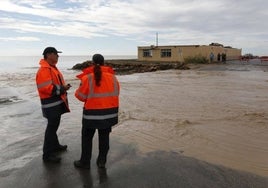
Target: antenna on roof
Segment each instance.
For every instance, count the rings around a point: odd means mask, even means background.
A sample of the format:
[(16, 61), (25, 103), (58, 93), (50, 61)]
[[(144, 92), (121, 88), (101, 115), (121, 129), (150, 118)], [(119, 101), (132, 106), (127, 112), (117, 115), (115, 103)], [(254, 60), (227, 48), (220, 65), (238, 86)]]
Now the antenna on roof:
[(156, 32), (156, 46), (158, 46), (158, 32)]

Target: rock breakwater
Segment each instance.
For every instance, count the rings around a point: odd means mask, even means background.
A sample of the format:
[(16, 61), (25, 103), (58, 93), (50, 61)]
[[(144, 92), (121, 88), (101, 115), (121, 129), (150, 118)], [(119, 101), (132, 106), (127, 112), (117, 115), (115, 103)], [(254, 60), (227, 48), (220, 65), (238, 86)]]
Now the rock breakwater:
[[(185, 69), (189, 69), (189, 68), (186, 63), (174, 62), (144, 62), (138, 61), (135, 59), (122, 59), (118, 60), (107, 60), (105, 61), (105, 65), (113, 67), (116, 73), (117, 74), (121, 75), (126, 74), (140, 73), (149, 72), (154, 72), (160, 70), (176, 69), (180, 69), (184, 70)], [(72, 69), (77, 70), (81, 70), (91, 65), (92, 65), (92, 61), (86, 61), (82, 63), (79, 63), (73, 66)]]

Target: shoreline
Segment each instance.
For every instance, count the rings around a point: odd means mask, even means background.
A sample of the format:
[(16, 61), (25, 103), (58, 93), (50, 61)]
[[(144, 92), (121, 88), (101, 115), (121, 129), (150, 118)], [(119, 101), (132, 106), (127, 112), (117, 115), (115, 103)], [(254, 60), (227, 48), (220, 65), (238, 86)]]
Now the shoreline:
[[(238, 66), (242, 66), (239, 68), (242, 70), (246, 69), (250, 70), (249, 66), (263, 66), (263, 67), (259, 69), (263, 69), (264, 71), (268, 71), (267, 65), (268, 68), (268, 63), (268, 61), (262, 61), (259, 59), (252, 59), (248, 61), (232, 60), (226, 61), (225, 63), (221, 62), (206, 63), (202, 64), (198, 63), (190, 63), (190, 64), (178, 62), (149, 62), (139, 61), (136, 59), (111, 59), (109, 60), (105, 60), (105, 65), (112, 67), (115, 71), (116, 76), (117, 75), (125, 75), (137, 73), (154, 72), (162, 70), (180, 70), (199, 69), (203, 69), (209, 67), (211, 70), (216, 69), (214, 70), (220, 69), (216, 67), (218, 66), (222, 68), (221, 70), (225, 69), (227, 70), (226, 66), (234, 66), (234, 69), (237, 69)], [(74, 65), (71, 69), (72, 70), (81, 70), (93, 64), (91, 60), (88, 60), (81, 63), (78, 63)]]

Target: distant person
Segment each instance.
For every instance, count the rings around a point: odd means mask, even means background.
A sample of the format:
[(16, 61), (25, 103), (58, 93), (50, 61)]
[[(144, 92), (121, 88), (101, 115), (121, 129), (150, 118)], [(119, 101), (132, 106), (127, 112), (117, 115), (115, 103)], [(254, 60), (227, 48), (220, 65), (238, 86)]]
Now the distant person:
[(99, 168), (104, 168), (107, 160), (107, 156), (109, 149), (109, 136), (113, 126), (118, 123), (119, 95), (120, 88), (119, 83), (116, 77), (112, 68), (104, 65), (104, 57), (100, 54), (94, 54), (92, 60), (93, 66), (87, 68), (83, 70), (83, 73), (77, 76), (81, 81), (79, 88), (75, 91), (75, 97), (79, 100), (84, 102), (82, 124), (82, 150), (80, 160), (74, 161), (74, 166), (78, 168), (90, 169), (90, 164), (92, 153), (92, 141), (96, 130), (98, 130), (99, 146), (99, 151), (96, 163)]
[(225, 63), (226, 61), (226, 54), (224, 53), (222, 53), (222, 62)]
[(67, 151), (67, 145), (61, 145), (58, 140), (57, 131), (60, 124), (61, 115), (67, 112), (70, 112), (68, 104), (67, 95), (67, 91), (71, 87), (70, 84), (65, 84), (63, 76), (56, 66), (58, 59), (60, 51), (58, 51), (53, 47), (48, 47), (44, 49), (43, 54), (44, 58), (39, 61), (40, 67), (36, 75), (36, 82), (38, 91), (40, 98), (43, 115), (47, 120), (47, 125), (45, 133), (43, 149), (43, 162), (49, 162), (56, 163), (60, 162), (61, 158), (56, 156), (55, 152), (63, 151)]
[(219, 52), (217, 56), (217, 61), (220, 62), (221, 60), (221, 54)]
[(212, 51), (210, 54), (210, 62), (211, 64), (214, 60), (214, 53)]

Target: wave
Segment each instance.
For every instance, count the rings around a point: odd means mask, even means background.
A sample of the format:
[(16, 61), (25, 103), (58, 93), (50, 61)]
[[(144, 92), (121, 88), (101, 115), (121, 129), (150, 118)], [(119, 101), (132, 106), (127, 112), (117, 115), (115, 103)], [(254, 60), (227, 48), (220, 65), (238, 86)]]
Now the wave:
[(21, 99), (16, 96), (10, 96), (12, 97), (0, 98), (0, 105), (3, 104), (13, 103), (22, 101), (22, 99)]
[(7, 88), (0, 88), (0, 105), (4, 105), (12, 103), (15, 103), (23, 101), (23, 99), (19, 97), (19, 95), (15, 88), (9, 87), (5, 87)]

